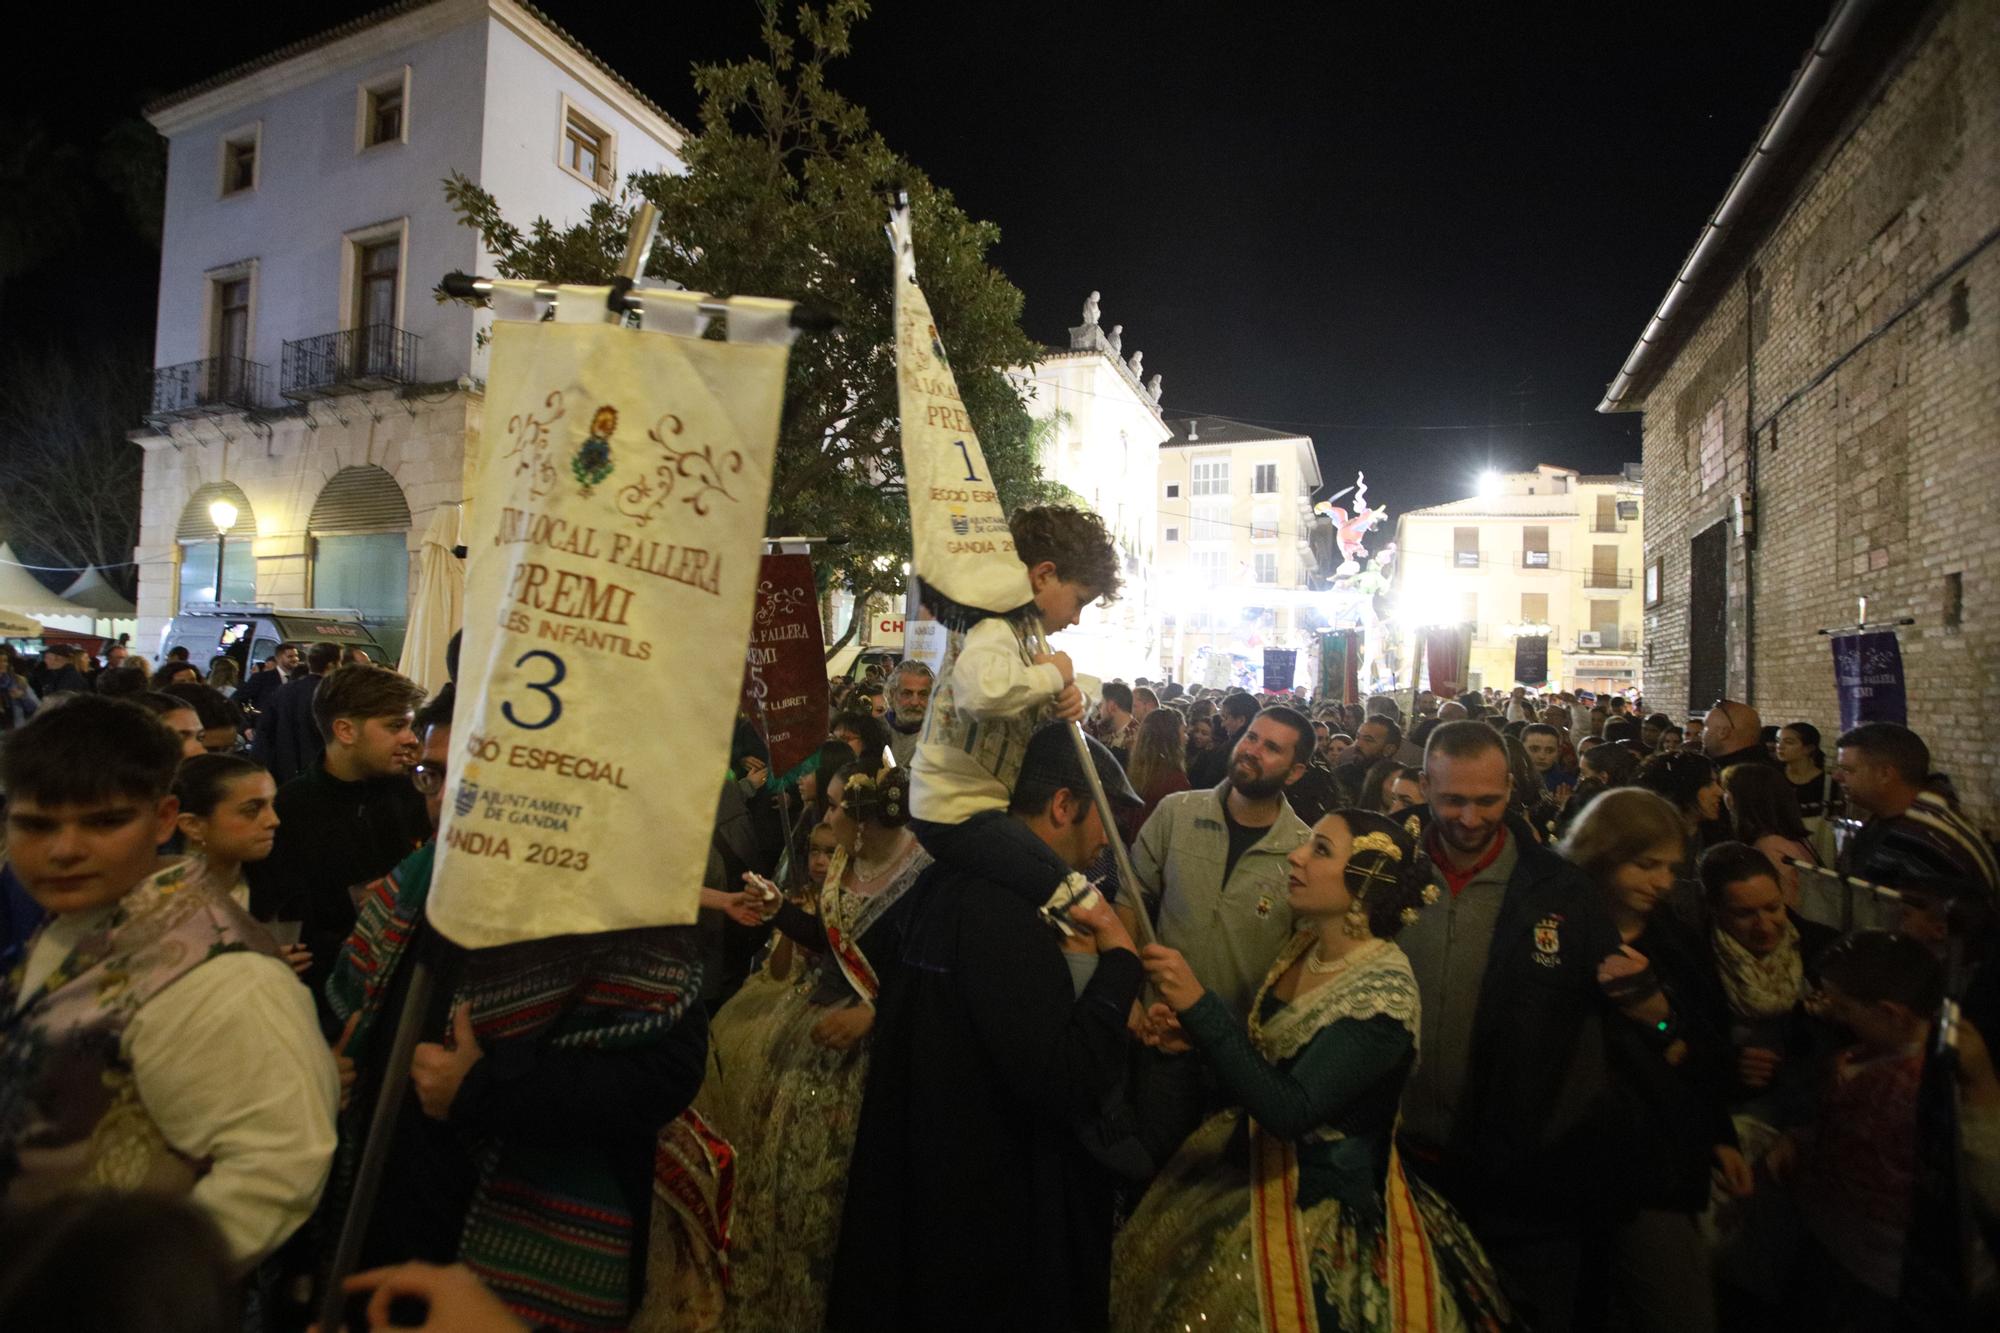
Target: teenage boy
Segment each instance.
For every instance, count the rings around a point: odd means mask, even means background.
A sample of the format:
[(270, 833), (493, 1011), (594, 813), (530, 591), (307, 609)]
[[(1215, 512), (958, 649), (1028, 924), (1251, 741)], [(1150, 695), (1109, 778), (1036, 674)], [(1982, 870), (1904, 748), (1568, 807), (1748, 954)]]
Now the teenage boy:
[(310, 703), (327, 748), (316, 764), (279, 789), (274, 807), (281, 821), (271, 857), (244, 868), (252, 890), (252, 910), (259, 919), (302, 921), (300, 940), (313, 958), (304, 979), (318, 997), (339, 947), (355, 926), (354, 890), (384, 875), (431, 836), (424, 802), (407, 777), (420, 749), (412, 719), (425, 691), (404, 676), (381, 666), (349, 666), (333, 670), (317, 686)]
[(104, 1189), (185, 1193), (217, 1223), (237, 1262), (247, 1268), (276, 1249), (311, 1213), (327, 1177), (338, 1088), (333, 1061), (315, 1023), (311, 1003), (265, 931), (181, 861), (162, 866), (157, 849), (173, 831), (179, 804), (169, 792), (182, 744), (157, 718), (133, 703), (82, 695), (38, 714), (0, 755), (0, 776), (8, 793), (5, 850), (26, 891), (49, 916), (0, 990), (0, 1202), (20, 1205), (75, 1191)]

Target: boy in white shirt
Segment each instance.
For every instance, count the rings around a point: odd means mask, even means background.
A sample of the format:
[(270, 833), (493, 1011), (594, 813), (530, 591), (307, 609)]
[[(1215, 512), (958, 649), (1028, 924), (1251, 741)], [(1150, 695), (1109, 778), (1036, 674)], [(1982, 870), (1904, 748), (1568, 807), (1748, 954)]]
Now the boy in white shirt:
[(213, 1219), (245, 1270), (272, 1252), (309, 1216), (324, 1186), (333, 1150), (338, 1080), (308, 995), (268, 934), (223, 892), (208, 886), (199, 862), (159, 863), (158, 848), (174, 829), (179, 804), (169, 792), (182, 745), (156, 717), (130, 702), (86, 694), (39, 712), (1, 752), (7, 854), (27, 893), (50, 915), (0, 990), (0, 1200), (21, 1205), (87, 1188), (185, 1193)]
[(1040, 506), (1019, 510), (1008, 519), (1016, 550), (1027, 569), (1034, 600), (1008, 615), (990, 615), (950, 635), (950, 660), (933, 693), (929, 713), (912, 761), (911, 814), (919, 837), (934, 856), (945, 856), (933, 843), (949, 840), (948, 830), (980, 815), (1005, 812), (1030, 739), (1038, 725), (1052, 718), (1075, 721), (1084, 715), (1084, 702), (1067, 653), (1041, 653), (1034, 625), (1051, 634), (1076, 623), (1082, 609), (1095, 600), (1113, 598), (1120, 583), (1119, 556), (1111, 536), (1096, 513), (1065, 506)]

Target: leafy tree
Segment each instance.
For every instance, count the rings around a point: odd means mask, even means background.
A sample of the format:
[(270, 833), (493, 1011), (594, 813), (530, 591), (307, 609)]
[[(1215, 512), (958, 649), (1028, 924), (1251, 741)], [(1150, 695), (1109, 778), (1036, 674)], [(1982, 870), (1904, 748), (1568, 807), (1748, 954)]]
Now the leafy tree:
[(866, 112), (829, 85), (827, 66), (849, 52), (852, 29), (868, 12), (866, 0), (800, 3), (787, 25), (776, 0), (761, 0), (764, 54), (741, 62), (695, 68), (702, 133), (685, 147), (686, 175), (634, 175), (619, 203), (600, 203), (577, 225), (559, 229), (542, 217), (523, 230), (506, 220), (499, 200), (460, 176), (446, 181), (446, 192), (465, 225), (477, 228), (503, 276), (598, 284), (610, 281), (622, 253), (630, 212), (640, 198), (660, 207), (661, 232), (646, 273), (702, 292), (785, 297), (825, 311), (840, 322), (836, 332), (801, 337), (791, 355), (767, 533), (842, 533), (848, 544), (822, 551), (819, 576), (846, 584), (858, 601), (897, 589), (911, 545), (898, 437), (891, 256), (884, 232), (888, 199), (896, 188), (909, 193), (919, 273), (1002, 500), (1009, 509), (1048, 496), (1036, 470), (1030, 418), (1004, 369), (1037, 361), (1041, 350), (1019, 328), (1022, 294), (985, 260), (999, 233), (993, 224), (975, 220), (870, 128)]

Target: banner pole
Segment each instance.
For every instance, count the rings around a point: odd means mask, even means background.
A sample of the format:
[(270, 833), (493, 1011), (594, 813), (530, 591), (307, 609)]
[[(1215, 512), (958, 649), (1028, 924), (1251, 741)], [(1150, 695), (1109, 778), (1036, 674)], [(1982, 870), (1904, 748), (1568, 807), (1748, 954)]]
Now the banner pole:
[(388, 1057), (372, 1111), (362, 1153), (330, 1267), (320, 1296), (316, 1327), (328, 1330), (344, 1329), (343, 1309), (347, 1298), (342, 1285), (358, 1263), (403, 1102), (407, 1094), (414, 1050), (433, 989), (433, 974), (424, 959), (411, 958), (410, 983), (398, 1016)]
[[(1067, 725), (1114, 857), (1121, 894), (1129, 892), (1133, 915), (1135, 942), (1141, 949), (1155, 942), (1150, 919), (1144, 908), (1143, 895), (1130, 861), (1121, 830), (1112, 809), (1080, 721), (1071, 721)], [(1034, 628), (1037, 645), (1044, 654), (1052, 652), (1045, 631), (1038, 622)]]

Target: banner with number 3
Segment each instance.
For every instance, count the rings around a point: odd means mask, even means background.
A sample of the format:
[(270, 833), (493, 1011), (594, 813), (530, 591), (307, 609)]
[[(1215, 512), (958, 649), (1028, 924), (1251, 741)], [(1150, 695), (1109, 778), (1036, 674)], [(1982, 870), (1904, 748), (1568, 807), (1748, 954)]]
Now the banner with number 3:
[(430, 919), (452, 941), (473, 949), (554, 936), (694, 922), (738, 701), (739, 663), (750, 629), (790, 340), (790, 303), (738, 297), (725, 304), (728, 341), (705, 340), (699, 293), (641, 292), (641, 329), (604, 322), (605, 288), (559, 288), (556, 320), (545, 322), (532, 284), (496, 283), (491, 371), (468, 504), (465, 623)]

